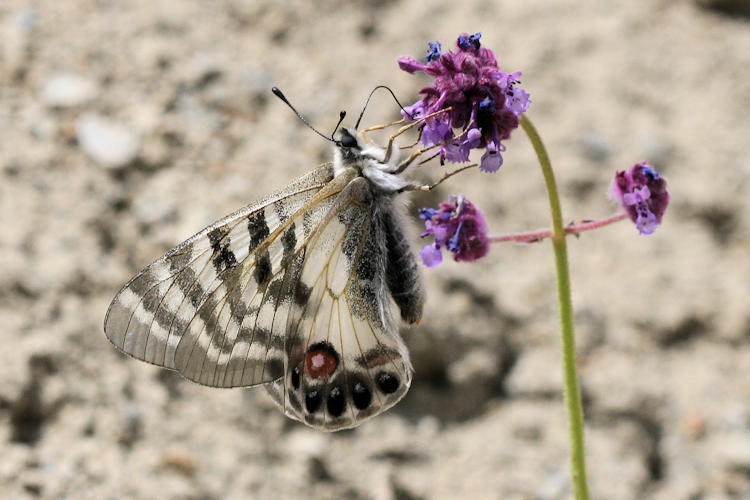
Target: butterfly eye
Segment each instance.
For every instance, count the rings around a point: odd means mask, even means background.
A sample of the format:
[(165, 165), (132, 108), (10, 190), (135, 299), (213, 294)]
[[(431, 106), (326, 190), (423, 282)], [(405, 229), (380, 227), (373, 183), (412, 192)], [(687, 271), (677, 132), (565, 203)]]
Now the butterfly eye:
[(343, 130), (341, 138), (339, 142), (340, 146), (348, 148), (353, 148), (358, 146), (356, 139), (350, 134), (345, 130)]

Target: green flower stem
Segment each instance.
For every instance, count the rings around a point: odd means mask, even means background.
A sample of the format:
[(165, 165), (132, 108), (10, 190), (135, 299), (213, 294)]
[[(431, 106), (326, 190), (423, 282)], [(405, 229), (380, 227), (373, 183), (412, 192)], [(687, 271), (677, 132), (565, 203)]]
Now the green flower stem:
[(586, 477), (583, 422), (583, 415), (577, 374), (573, 314), (565, 230), (557, 187), (549, 158), (541, 139), (532, 123), (524, 114), (521, 118), (520, 124), (532, 143), (542, 169), (550, 205), (553, 226), (551, 239), (555, 255), (561, 328), (561, 342), (565, 391), (564, 395), (567, 411), (569, 432), (571, 471), (575, 500), (589, 500), (589, 495)]

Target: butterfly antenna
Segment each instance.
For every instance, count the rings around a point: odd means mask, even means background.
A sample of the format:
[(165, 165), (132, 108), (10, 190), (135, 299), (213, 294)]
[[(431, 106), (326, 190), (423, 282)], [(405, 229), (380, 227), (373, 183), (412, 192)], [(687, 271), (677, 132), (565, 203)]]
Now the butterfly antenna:
[(346, 116), (346, 111), (342, 110), (340, 112), (340, 117), (338, 122), (331, 135), (331, 139), (335, 142), (337, 142), (333, 138), (333, 137)]
[(413, 120), (413, 116), (405, 110), (397, 98), (392, 90), (388, 87), (384, 85), (379, 85), (374, 88), (370, 93), (365, 103), (357, 121), (354, 129), (359, 129), (359, 125), (367, 107), (374, 93), (379, 89), (384, 89), (388, 91), (391, 95), (402, 111), (407, 114), (409, 118)]
[(281, 90), (276, 87), (272, 87), (272, 91), (274, 95), (284, 102), (296, 115), (303, 123), (316, 133), (325, 139), (333, 142), (337, 142), (333, 137), (333, 136), (343, 120), (346, 115), (346, 111), (341, 111), (339, 120), (333, 132), (330, 137), (323, 134), (311, 125), (296, 109), (289, 101), (286, 97)]

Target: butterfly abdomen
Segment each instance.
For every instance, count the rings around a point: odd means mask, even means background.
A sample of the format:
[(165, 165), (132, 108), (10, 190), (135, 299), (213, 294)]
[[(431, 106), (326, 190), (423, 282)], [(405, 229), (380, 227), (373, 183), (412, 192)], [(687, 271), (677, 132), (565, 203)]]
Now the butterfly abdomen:
[(425, 297), (421, 270), (400, 222), (399, 217), (392, 209), (384, 213), (382, 218), (386, 240), (386, 283), (393, 298), (400, 310), (402, 319), (408, 323), (416, 323), (421, 318)]

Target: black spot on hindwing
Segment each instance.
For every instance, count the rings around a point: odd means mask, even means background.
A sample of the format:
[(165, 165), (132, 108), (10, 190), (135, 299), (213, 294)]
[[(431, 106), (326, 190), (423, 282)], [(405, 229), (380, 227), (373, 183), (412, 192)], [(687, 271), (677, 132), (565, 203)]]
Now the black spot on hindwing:
[(294, 389), (299, 389), (300, 385), (300, 370), (298, 366), (295, 366), (293, 370), (292, 371), (291, 378), (291, 382)]
[(360, 410), (363, 410), (369, 406), (372, 398), (371, 392), (364, 383), (360, 382), (356, 382), (352, 389), (352, 399), (356, 408)]
[(265, 369), (271, 379), (276, 379), (283, 376), (284, 372), (284, 364), (282, 360), (278, 358), (267, 359)]
[(376, 377), (376, 382), (381, 391), (386, 394), (390, 394), (395, 392), (398, 388), (400, 384), (399, 380), (397, 376), (387, 372), (379, 372)]
[(313, 413), (319, 409), (322, 401), (322, 398), (320, 394), (317, 390), (312, 390), (306, 394), (305, 399), (305, 407), (309, 413)]
[(335, 417), (338, 417), (342, 415), (346, 406), (346, 398), (342, 390), (338, 387), (333, 387), (330, 391), (328, 395), (327, 402), (327, 409), (330, 414)]

